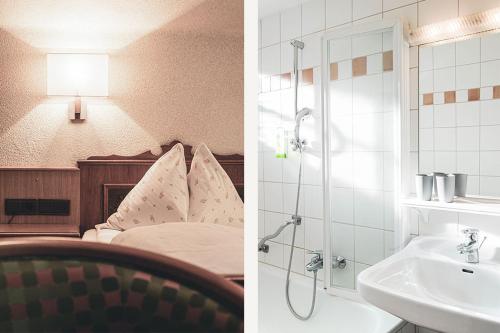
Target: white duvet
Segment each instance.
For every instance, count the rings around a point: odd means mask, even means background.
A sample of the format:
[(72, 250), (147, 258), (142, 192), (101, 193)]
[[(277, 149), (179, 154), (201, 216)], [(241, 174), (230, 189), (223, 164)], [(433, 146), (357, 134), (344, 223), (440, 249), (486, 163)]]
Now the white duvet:
[(177, 223), (165, 223), (157, 225), (133, 228), (119, 233), (112, 238), (111, 244), (114, 244), (138, 248), (172, 257), (201, 267), (218, 274), (228, 276), (243, 275), (244, 268), (243, 253), (244, 248), (243, 229), (223, 225), (203, 223), (193, 223), (179, 222)]

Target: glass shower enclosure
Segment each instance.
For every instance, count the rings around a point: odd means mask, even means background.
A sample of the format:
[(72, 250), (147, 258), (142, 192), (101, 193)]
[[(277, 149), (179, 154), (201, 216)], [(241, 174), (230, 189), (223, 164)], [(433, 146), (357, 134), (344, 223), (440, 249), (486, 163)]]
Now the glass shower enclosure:
[[(356, 277), (361, 271), (394, 253), (404, 242), (404, 225), (401, 221), (398, 201), (405, 185), (400, 174), (404, 168), (407, 142), (406, 135), (402, 135), (409, 123), (402, 110), (406, 110), (406, 76), (408, 65), (408, 45), (404, 42), (402, 25), (397, 20), (369, 23), (324, 34), (322, 45), (323, 133), (323, 153), (325, 249), (325, 287), (332, 294), (345, 294), (356, 289)], [(331, 268), (339, 256), (347, 259), (345, 268)]]

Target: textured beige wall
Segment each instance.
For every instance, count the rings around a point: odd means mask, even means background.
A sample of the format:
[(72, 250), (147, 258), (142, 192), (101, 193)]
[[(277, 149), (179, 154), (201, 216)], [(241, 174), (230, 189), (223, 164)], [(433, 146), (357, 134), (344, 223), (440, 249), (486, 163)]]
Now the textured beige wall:
[(109, 99), (89, 101), (87, 120), (82, 123), (71, 123), (67, 116), (65, 100), (46, 97), (46, 52), (32, 47), (4, 30), (0, 29), (0, 166), (74, 166), (76, 160), (86, 158), (91, 155), (124, 154), (134, 154), (158, 147), (176, 138), (192, 146), (204, 141), (216, 153), (243, 153), (243, 10), (242, 1), (226, 0), (207, 0), (199, 6), (162, 27), (119, 50), (109, 51)]

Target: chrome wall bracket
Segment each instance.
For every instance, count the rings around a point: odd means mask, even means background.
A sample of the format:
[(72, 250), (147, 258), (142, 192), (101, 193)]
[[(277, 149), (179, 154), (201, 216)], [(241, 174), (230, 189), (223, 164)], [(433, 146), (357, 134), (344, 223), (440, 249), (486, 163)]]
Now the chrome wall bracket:
[(341, 256), (334, 256), (332, 259), (332, 268), (334, 269), (338, 268), (339, 269), (345, 269), (347, 263), (345, 258)]

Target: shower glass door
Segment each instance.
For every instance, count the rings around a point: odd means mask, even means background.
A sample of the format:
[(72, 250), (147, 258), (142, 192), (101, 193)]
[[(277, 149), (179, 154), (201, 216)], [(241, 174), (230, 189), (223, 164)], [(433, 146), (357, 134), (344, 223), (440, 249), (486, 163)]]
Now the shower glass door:
[[(335, 294), (341, 288), (356, 289), (356, 277), (361, 271), (394, 253), (398, 219), (397, 200), (399, 196), (400, 122), (399, 73), (401, 52), (394, 52), (401, 38), (396, 38), (395, 34), (401, 35), (398, 23), (380, 22), (326, 34), (323, 40), (323, 53), (324, 129), (325, 197), (325, 219), (326, 251), (330, 256), (326, 258), (326, 288)], [(345, 257), (347, 264), (344, 269), (331, 268), (338, 256)]]

